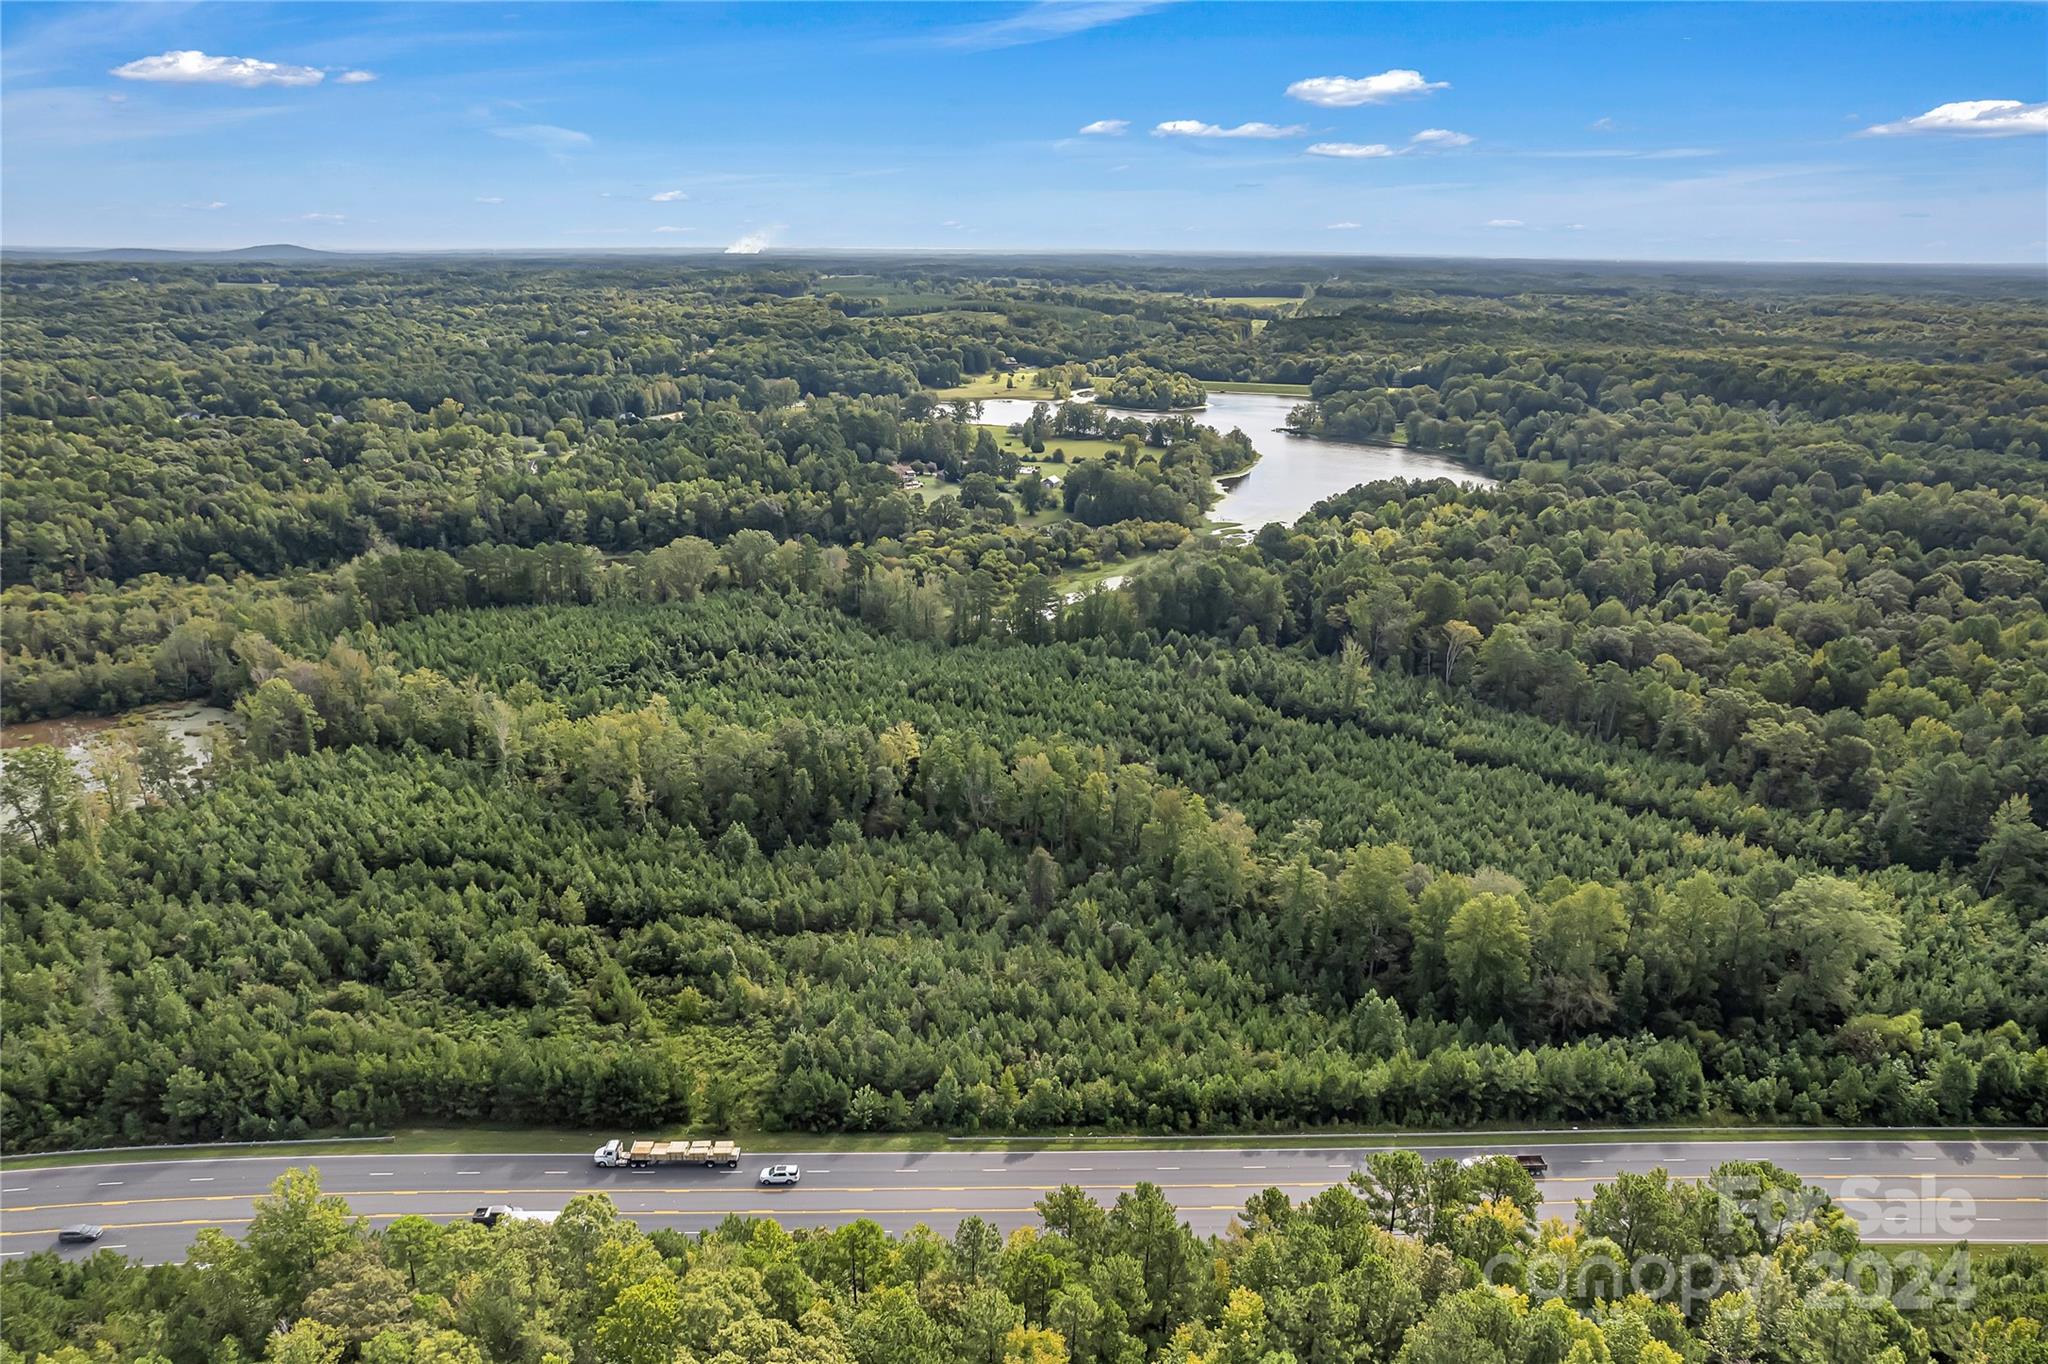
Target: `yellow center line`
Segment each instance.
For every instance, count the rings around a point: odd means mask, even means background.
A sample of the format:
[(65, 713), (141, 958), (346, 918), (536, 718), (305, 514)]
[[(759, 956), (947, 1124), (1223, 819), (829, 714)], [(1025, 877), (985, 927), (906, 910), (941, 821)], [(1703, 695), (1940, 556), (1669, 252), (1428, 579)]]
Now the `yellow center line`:
[[(468, 1197), (602, 1194), (625, 1197), (643, 1191), (630, 1184), (620, 1185), (330, 1190), (343, 1198)], [(41, 1211), (193, 1203), (242, 1202), (267, 1195), (266, 1190), (235, 1193), (148, 1196), (68, 1202), (4, 1205), (9, 1214)], [(1061, 1185), (1052, 1183), (832, 1185), (829, 1191), (836, 1194), (881, 1193), (979, 1193), (1024, 1192), (1049, 1193)], [(1922, 1171), (1897, 1173), (1838, 1173), (1795, 1176), (1809, 1182), (1841, 1182), (1877, 1179), (1909, 1179), (1918, 1183), (1937, 1178), (1982, 1181), (2048, 1181), (2048, 1175), (2005, 1173), (1958, 1174)], [(1162, 1191), (1207, 1190), (1322, 1189), (1345, 1183), (1344, 1175), (1332, 1178), (1267, 1181), (1155, 1183)], [(716, 1185), (687, 1188), (647, 1186), (644, 1191), (671, 1196), (734, 1195), (742, 1191)], [(1547, 1176), (1539, 1186), (1613, 1183), (1613, 1173), (1577, 1176)], [(1069, 1182), (1085, 1189), (1132, 1189), (1137, 1179), (1094, 1179)]]
[[(1036, 1204), (1021, 1206), (947, 1206), (943, 1205), (870, 1208), (812, 1208), (777, 1204), (755, 1207), (693, 1207), (620, 1209), (624, 1217), (683, 1216), (755, 1216), (764, 1217), (877, 1216), (899, 1217), (932, 1214), (1018, 1214), (1038, 1211)], [(1901, 1205), (1969, 1202), (1972, 1206), (2048, 1205), (2048, 1197), (1973, 1198), (1966, 1195), (1910, 1196), (1853, 1196), (1844, 1202)], [(104, 1224), (109, 1230), (201, 1226), (247, 1225), (253, 1217), (205, 1218)], [(376, 1222), (410, 1216), (467, 1218), (468, 1208), (358, 1214)], [(1242, 1204), (1199, 1205), (1183, 1203), (1177, 1206), (1180, 1212), (1241, 1211)], [(54, 1235), (60, 1227), (0, 1229), (0, 1237)], [(1576, 1200), (1542, 1199), (1541, 1207), (1571, 1207)], [(421, 1191), (400, 1196), (445, 1196), (449, 1191)], [(1297, 1185), (1261, 1187), (1326, 1187)], [(567, 1191), (531, 1190), (527, 1192), (563, 1192)]]

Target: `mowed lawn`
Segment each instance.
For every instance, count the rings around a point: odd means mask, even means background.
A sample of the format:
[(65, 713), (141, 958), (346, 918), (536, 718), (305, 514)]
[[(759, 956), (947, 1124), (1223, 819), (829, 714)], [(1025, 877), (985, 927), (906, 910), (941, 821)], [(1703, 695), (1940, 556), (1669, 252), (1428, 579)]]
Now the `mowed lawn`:
[(1032, 371), (1019, 371), (1014, 374), (996, 373), (972, 377), (957, 386), (935, 390), (938, 397), (947, 400), (959, 398), (972, 399), (1011, 398), (1034, 400), (1055, 401), (1053, 391), (1048, 387), (1036, 387), (1031, 384)]
[(1050, 461), (1054, 450), (1064, 451), (1068, 464), (1100, 459), (1112, 452), (1122, 453), (1123, 441), (1061, 436), (1045, 438), (1043, 454), (1034, 454), (1025, 442), (1009, 433), (1004, 426), (984, 424), (994, 437), (1002, 450), (1014, 454), (1025, 463), (1036, 465), (1044, 472), (1058, 474), (1061, 464)]

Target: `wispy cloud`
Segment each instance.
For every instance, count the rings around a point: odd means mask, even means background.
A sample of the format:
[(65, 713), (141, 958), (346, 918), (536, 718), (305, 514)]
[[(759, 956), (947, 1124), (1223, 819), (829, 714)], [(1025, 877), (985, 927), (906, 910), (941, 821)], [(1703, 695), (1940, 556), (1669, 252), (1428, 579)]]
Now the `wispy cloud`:
[(653, 232), (665, 234), (684, 233), (691, 230), (687, 227), (676, 225), (660, 225), (653, 228)]
[(491, 196), (477, 196), (474, 201), (479, 204), (488, 205), (502, 205), (505, 201), (504, 196), (489, 195)]
[(687, 200), (689, 196), (685, 191), (678, 189), (671, 189), (657, 192), (649, 196), (649, 201), (656, 203), (666, 203)]
[(1397, 156), (1398, 152), (1384, 144), (1366, 144), (1331, 142), (1310, 144), (1305, 150), (1307, 155), (1340, 159), (1373, 159)]
[(1361, 227), (1359, 223), (1352, 221), (1340, 221), (1327, 224), (1325, 230), (1353, 230)]
[(1030, 44), (1070, 36), (1141, 15), (1162, 7), (1163, 0), (1077, 0), (1073, 4), (1042, 0), (1018, 13), (944, 32), (933, 40), (940, 46), (970, 51), (982, 51)]
[(109, 73), (117, 78), (134, 81), (197, 84), (221, 84), (247, 88), (270, 86), (310, 86), (322, 83), (326, 74), (319, 68), (278, 63), (249, 57), (213, 56), (199, 50), (170, 50), (161, 54), (136, 59), (111, 69)]
[(1448, 87), (1448, 82), (1425, 80), (1419, 71), (1411, 69), (1391, 69), (1378, 74), (1364, 77), (1320, 76), (1297, 81), (1287, 87), (1286, 93), (1289, 97), (1319, 106), (1344, 108), (1421, 95)]
[(1889, 123), (1876, 125), (1864, 130), (1864, 135), (1889, 135), (1923, 133), (1986, 136), (2007, 136), (2048, 133), (2048, 103), (2027, 104), (2017, 100), (1993, 99), (1955, 102), (1940, 105), (1920, 115)]
[(0, 122), (9, 146), (81, 146), (191, 135), (294, 112), (295, 105), (285, 103), (256, 104), (237, 101), (208, 108), (163, 107), (160, 102), (115, 99), (97, 90), (73, 87), (50, 87), (8, 91), (0, 101)]
[(1254, 121), (1227, 128), (1216, 124), (1187, 119), (1160, 122), (1152, 131), (1154, 136), (1167, 137), (1173, 136), (1197, 138), (1280, 139), (1302, 136), (1309, 130), (1303, 125), (1281, 126)]
[(587, 133), (554, 125), (533, 123), (490, 127), (489, 131), (495, 136), (528, 144), (553, 153), (559, 154), (590, 145), (593, 139)]
[(342, 71), (336, 78), (337, 84), (360, 84), (373, 82), (378, 79), (376, 73), (365, 70), (354, 69)]
[(1619, 126), (1612, 117), (1604, 116), (1595, 120), (1588, 125), (1588, 130), (1602, 132), (1611, 132), (1618, 131)]
[(1521, 229), (1526, 225), (1522, 220), (1510, 218), (1497, 218), (1486, 221), (1485, 226), (1490, 229)]
[(1128, 131), (1130, 125), (1128, 120), (1118, 119), (1104, 119), (1091, 122), (1081, 127), (1078, 131), (1079, 135), (1090, 136), (1119, 136)]
[(183, 203), (181, 207), (188, 210), (213, 211), (223, 209), (228, 206), (225, 201), (214, 200)]
[(1304, 150), (1308, 155), (1338, 159), (1379, 159), (1467, 146), (1476, 140), (1470, 135), (1445, 129), (1425, 129), (1413, 135), (1406, 146), (1396, 147), (1378, 143), (1321, 142), (1310, 145)]
[(346, 215), (340, 213), (322, 212), (307, 212), (297, 215), (293, 221), (309, 223), (339, 223), (346, 220)]

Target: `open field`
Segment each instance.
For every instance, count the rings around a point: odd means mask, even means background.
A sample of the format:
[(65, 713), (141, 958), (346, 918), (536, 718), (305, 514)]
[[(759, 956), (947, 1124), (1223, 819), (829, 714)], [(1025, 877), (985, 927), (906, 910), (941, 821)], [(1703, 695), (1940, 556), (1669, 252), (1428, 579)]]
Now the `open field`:
[(959, 385), (935, 391), (943, 399), (967, 398), (972, 399), (1009, 398), (1054, 401), (1054, 393), (1049, 387), (1038, 387), (1031, 384), (1032, 371), (1020, 370), (1013, 374), (995, 373), (971, 377)]
[(1237, 306), (1278, 311), (1297, 307), (1303, 300), (1296, 296), (1244, 296), (1240, 297), (1202, 297), (1195, 300), (1209, 306)]
[(1043, 472), (1057, 475), (1062, 465), (1049, 459), (1054, 450), (1064, 450), (1067, 464), (1100, 459), (1113, 452), (1122, 453), (1122, 442), (1087, 438), (1061, 437), (1046, 439), (1044, 454), (1034, 454), (1024, 442), (1001, 426), (987, 425), (1001, 449), (1015, 454), (1025, 462), (1039, 466)]
[(1205, 382), (1205, 387), (1212, 393), (1232, 393), (1261, 394), (1307, 398), (1311, 393), (1307, 384), (1221, 381), (1217, 382)]

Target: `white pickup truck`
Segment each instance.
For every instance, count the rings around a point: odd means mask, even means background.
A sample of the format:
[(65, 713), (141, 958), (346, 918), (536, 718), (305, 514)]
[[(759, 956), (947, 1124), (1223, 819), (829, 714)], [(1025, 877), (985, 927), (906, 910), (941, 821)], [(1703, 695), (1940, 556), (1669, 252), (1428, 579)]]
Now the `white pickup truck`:
[(530, 1222), (550, 1224), (556, 1220), (560, 1213), (553, 1211), (531, 1211), (511, 1205), (490, 1205), (476, 1208), (469, 1220), (493, 1228), (501, 1222)]

